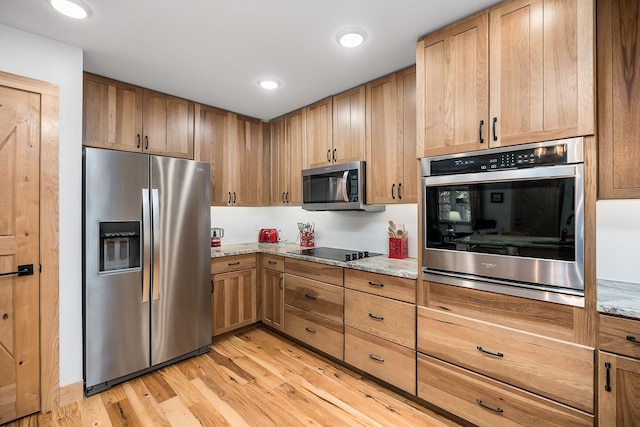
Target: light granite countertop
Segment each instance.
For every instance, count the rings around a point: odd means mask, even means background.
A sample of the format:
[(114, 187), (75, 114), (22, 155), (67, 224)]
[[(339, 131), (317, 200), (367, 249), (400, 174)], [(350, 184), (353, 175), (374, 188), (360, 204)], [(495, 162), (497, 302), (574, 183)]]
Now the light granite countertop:
[(389, 258), (385, 255), (376, 256), (347, 262), (343, 261), (328, 260), (312, 256), (303, 255), (300, 253), (301, 249), (297, 244), (282, 242), (280, 243), (248, 243), (223, 245), (219, 247), (211, 247), (211, 258), (253, 253), (263, 253), (272, 254), (297, 259), (376, 273), (412, 279), (417, 279), (418, 275), (417, 258), (395, 259)]
[(597, 281), (597, 310), (602, 313), (623, 316), (640, 319), (640, 283), (623, 282), (599, 279)]

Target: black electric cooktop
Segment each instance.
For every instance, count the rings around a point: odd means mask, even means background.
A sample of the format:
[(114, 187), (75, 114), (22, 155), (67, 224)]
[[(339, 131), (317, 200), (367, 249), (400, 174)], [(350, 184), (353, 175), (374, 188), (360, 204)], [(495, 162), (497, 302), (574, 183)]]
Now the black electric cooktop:
[(302, 249), (293, 253), (325, 259), (340, 261), (349, 261), (382, 255), (383, 254), (366, 251), (362, 251), (323, 247), (316, 247), (314, 248)]

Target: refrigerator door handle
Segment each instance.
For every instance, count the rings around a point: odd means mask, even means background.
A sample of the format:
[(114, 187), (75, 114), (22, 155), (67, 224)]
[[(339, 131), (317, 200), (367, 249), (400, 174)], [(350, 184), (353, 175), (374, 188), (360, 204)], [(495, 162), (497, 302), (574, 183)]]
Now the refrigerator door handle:
[(151, 224), (149, 198), (149, 189), (142, 189), (142, 211), (143, 239), (143, 275), (142, 298), (142, 302), (145, 303), (149, 302), (150, 284), (151, 278), (150, 273), (151, 235)]
[(153, 264), (152, 287), (152, 300), (155, 301), (159, 299), (159, 275), (160, 257), (159, 253), (160, 231), (159, 208), (159, 200), (158, 189), (151, 189), (152, 201), (152, 207), (153, 249)]

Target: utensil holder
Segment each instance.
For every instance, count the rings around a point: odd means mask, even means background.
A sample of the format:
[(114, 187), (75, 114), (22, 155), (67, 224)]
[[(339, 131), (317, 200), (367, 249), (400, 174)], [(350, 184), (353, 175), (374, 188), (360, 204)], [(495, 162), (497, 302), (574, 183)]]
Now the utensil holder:
[(315, 232), (314, 230), (310, 231), (302, 231), (301, 229), (300, 234), (300, 247), (309, 248), (313, 248), (315, 245)]
[(401, 238), (389, 237), (389, 253), (388, 258), (403, 259), (408, 257), (408, 238)]

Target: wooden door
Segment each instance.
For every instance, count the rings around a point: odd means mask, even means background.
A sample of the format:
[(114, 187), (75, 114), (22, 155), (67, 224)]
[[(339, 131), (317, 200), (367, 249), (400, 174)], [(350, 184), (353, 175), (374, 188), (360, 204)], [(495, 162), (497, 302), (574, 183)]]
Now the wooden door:
[(118, 150), (140, 152), (142, 148), (142, 89), (134, 86), (108, 79), (84, 72), (83, 103), (83, 145), (100, 148), (109, 148)]
[(331, 156), (334, 163), (341, 163), (364, 160), (365, 146), (365, 86), (363, 85), (347, 91), (333, 97), (333, 148)]
[(487, 123), (489, 102), (488, 43), (488, 17), (486, 12), (461, 21), (435, 33), (426, 36), (418, 41), (416, 53), (417, 83), (417, 157), (423, 157), (457, 153), (476, 150), (488, 146), (489, 124)]
[(617, 426), (636, 426), (640, 420), (640, 384), (640, 360), (611, 354), (599, 351), (599, 364), (598, 373), (599, 377), (598, 404), (598, 425), (602, 427)]
[(288, 172), (287, 158), (287, 151), (285, 135), (285, 121), (284, 117), (280, 117), (269, 122), (270, 134), (270, 167), (271, 171), (270, 184), (270, 205), (276, 206), (285, 204), (286, 184)]
[(0, 86), (0, 183), (0, 274), (17, 271), (19, 265), (33, 264), (34, 275), (18, 276), (14, 275), (0, 276), (0, 424), (40, 410), (39, 307), (39, 178), (40, 124), (40, 97), (33, 93)]
[(398, 203), (417, 203), (418, 193), (418, 182), (419, 178), (418, 171), (418, 162), (416, 156), (416, 69), (415, 66), (397, 73), (397, 82), (398, 104), (399, 114), (401, 118), (401, 132), (402, 144), (398, 145), (398, 157), (399, 165), (398, 178), (399, 182), (398, 199)]
[(594, 134), (594, 21), (593, 1), (577, 0), (546, 1), (542, 0), (518, 0), (504, 3), (490, 12), (490, 117), (492, 129), (495, 121), (496, 134), (491, 135), (490, 142), (491, 146), (501, 146)]
[(160, 93), (144, 90), (143, 95), (143, 146), (144, 152), (182, 158), (193, 159), (194, 119), (194, 104), (189, 101)]
[(251, 269), (220, 274), (212, 276), (213, 283), (212, 304), (212, 335), (214, 336), (257, 322), (256, 268)]
[(306, 107), (306, 112), (307, 122), (306, 129), (305, 160), (305, 168), (311, 168), (315, 167), (326, 166), (332, 163), (332, 159), (331, 155), (333, 146), (332, 142), (333, 134), (332, 130), (333, 126), (332, 98), (327, 98)]
[(398, 127), (398, 116), (396, 90), (396, 75), (392, 74), (366, 84), (367, 131), (366, 136), (367, 168), (367, 204), (392, 204), (398, 202), (398, 155), (402, 148), (402, 142), (399, 138)]
[(195, 146), (195, 160), (210, 162), (210, 182), (211, 206), (227, 206), (231, 201), (229, 175), (230, 156), (229, 152), (230, 140), (230, 127), (231, 113), (211, 107), (198, 105), (196, 109), (197, 125), (197, 134)]
[(306, 117), (305, 110), (303, 109), (286, 115), (285, 120), (287, 156), (287, 162), (288, 172), (285, 199), (287, 205), (301, 205), (302, 201), (302, 179), (301, 172), (303, 168), (303, 149), (305, 145), (304, 137), (305, 133)]
[(640, 2), (632, 0), (598, 0), (597, 19), (598, 50), (597, 61), (598, 83), (598, 169), (598, 199), (640, 199), (640, 169), (637, 164), (637, 160), (640, 156), (640, 128), (638, 124), (638, 112), (640, 108), (640, 34)]
[(261, 283), (262, 289), (262, 322), (281, 331), (284, 331), (284, 274), (274, 270), (264, 269), (262, 272), (262, 279)]

